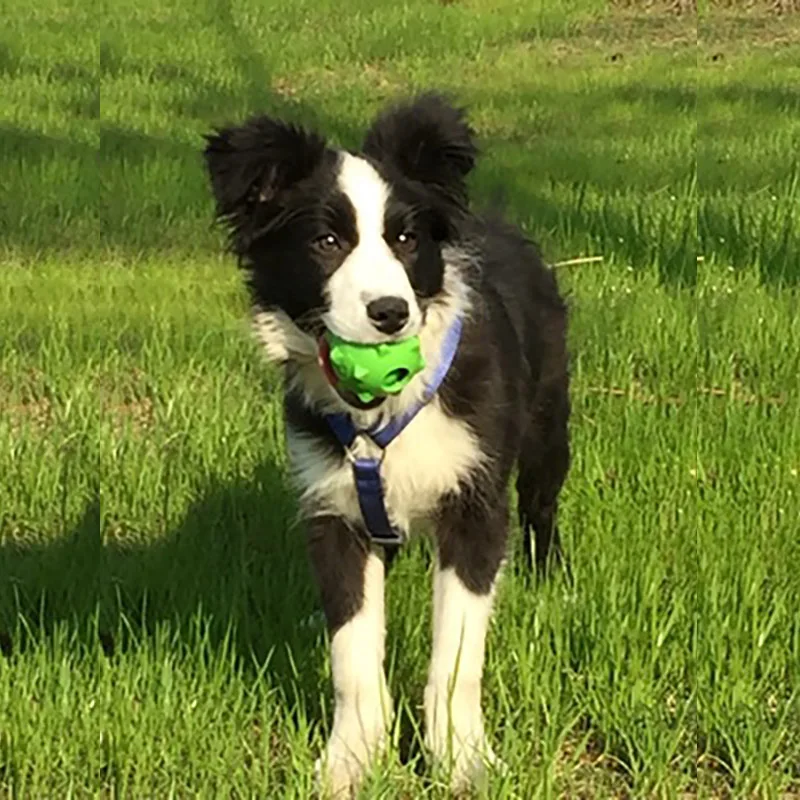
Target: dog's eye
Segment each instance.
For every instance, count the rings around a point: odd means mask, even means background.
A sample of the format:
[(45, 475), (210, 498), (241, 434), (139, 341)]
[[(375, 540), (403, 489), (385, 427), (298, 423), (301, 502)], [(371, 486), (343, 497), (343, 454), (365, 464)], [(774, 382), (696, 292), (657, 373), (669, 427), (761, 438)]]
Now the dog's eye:
[(406, 250), (415, 250), (417, 243), (417, 235), (412, 231), (408, 230), (404, 230), (397, 235), (396, 240), (397, 244), (402, 248)]
[(315, 247), (322, 253), (332, 253), (340, 249), (341, 245), (337, 237), (333, 233), (329, 233), (317, 238), (314, 242)]

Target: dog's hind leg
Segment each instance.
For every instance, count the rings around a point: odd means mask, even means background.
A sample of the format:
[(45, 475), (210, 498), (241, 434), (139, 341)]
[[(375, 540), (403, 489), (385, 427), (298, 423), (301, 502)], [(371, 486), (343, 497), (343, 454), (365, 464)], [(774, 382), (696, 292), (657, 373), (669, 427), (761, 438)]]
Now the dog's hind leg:
[(517, 490), (519, 519), (523, 534), (523, 546), (525, 563), (531, 570), (535, 566), (538, 575), (544, 576), (551, 565), (562, 564), (563, 556), (557, 519), (558, 497), (569, 468), (570, 454), (567, 424), (569, 411), (566, 400), (560, 398), (548, 404), (545, 410), (539, 410), (533, 418), (523, 441), (518, 464)]

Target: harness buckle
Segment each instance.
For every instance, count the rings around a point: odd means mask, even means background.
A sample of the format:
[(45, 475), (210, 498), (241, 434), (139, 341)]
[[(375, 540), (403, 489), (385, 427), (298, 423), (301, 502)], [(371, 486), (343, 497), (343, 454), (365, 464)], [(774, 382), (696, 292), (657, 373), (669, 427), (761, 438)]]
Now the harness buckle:
[[(358, 432), (349, 445), (342, 445), (344, 450), (345, 456), (352, 465), (355, 465), (362, 456), (357, 455), (354, 448), (359, 439), (366, 442), (372, 441), (368, 435), (364, 432)], [(384, 447), (375, 446), (379, 451), (379, 456), (376, 458), (371, 455), (366, 457), (377, 462), (378, 466), (382, 465), (386, 455), (386, 451)]]
[(407, 538), (401, 534), (396, 527), (393, 526), (391, 536), (377, 536), (373, 534), (370, 534), (370, 540), (372, 544), (376, 544), (386, 548), (398, 548), (405, 544)]

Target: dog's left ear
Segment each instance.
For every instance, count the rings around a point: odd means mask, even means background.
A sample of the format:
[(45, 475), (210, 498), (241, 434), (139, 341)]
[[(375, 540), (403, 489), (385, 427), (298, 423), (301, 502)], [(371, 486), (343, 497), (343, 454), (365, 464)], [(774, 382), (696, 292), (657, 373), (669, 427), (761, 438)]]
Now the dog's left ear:
[(365, 154), (379, 161), (392, 165), (408, 178), (426, 184), (459, 205), (466, 202), (466, 177), (475, 164), (477, 149), (473, 139), (473, 132), (465, 120), (464, 112), (452, 105), (440, 94), (426, 93), (411, 101), (393, 107), (378, 117), (366, 136), (363, 148)]

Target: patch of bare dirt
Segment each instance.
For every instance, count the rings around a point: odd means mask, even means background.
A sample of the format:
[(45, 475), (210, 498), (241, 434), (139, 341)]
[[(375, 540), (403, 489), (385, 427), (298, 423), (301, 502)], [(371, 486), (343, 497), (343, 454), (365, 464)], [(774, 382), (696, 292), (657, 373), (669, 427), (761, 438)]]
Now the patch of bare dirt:
[(731, 45), (738, 49), (742, 47), (782, 47), (788, 45), (800, 45), (800, 14), (790, 17), (782, 17), (763, 14), (746, 15), (721, 13), (703, 19), (698, 28), (698, 36), (701, 46), (720, 47)]
[(697, 41), (697, 14), (670, 12), (661, 5), (655, 5), (644, 8), (639, 4), (622, 0), (614, 12), (581, 25), (578, 32), (578, 37), (593, 40), (598, 43), (616, 43), (621, 46), (650, 47), (667, 47), (695, 45)]
[(276, 77), (271, 83), (272, 90), (282, 98), (291, 99), (297, 97), (300, 92), (300, 88), (288, 77)]
[(24, 425), (30, 425), (36, 429), (42, 431), (49, 427), (52, 417), (52, 404), (48, 398), (38, 398), (15, 403), (0, 403), (0, 413), (10, 418), (12, 430), (17, 430)]
[[(777, 16), (784, 16), (800, 12), (800, 0), (708, 0), (706, 5), (711, 13), (719, 11), (728, 11), (740, 13), (752, 13), (769, 14)], [(653, 14), (668, 13), (680, 16), (696, 14), (698, 10), (697, 0), (610, 0), (611, 8), (622, 9), (647, 14)]]
[(593, 800), (597, 797), (607, 797), (616, 800), (627, 800), (631, 795), (628, 774), (617, 759), (606, 753), (602, 742), (594, 736), (584, 741), (578, 734), (567, 738), (562, 744), (555, 767), (557, 778), (564, 786), (559, 792), (558, 796), (567, 800)]
[(150, 429), (154, 422), (154, 408), (152, 402), (149, 397), (125, 402), (105, 404), (104, 413), (110, 417), (113, 429), (118, 432), (127, 424), (131, 425), (133, 429), (139, 432)]
[(726, 44), (751, 47), (756, 46), (778, 47), (792, 44), (800, 45), (800, 0), (710, 0), (709, 12), (700, 19), (698, 34), (701, 44), (719, 46)]

